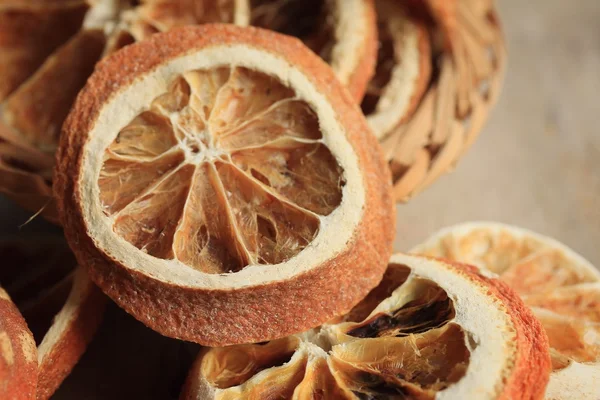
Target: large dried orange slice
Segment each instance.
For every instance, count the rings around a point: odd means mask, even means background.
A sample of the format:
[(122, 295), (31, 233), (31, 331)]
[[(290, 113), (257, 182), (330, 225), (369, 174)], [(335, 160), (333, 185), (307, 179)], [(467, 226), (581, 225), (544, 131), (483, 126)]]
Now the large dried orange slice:
[(74, 106), (61, 137), (55, 187), (66, 235), (81, 264), (89, 266), (91, 278), (123, 308), (152, 328), (168, 336), (214, 345), (266, 340), (313, 327), (353, 306), (381, 279), (391, 247), (394, 225), (394, 211), (387, 168), (379, 147), (358, 108), (328, 66), (296, 39), (261, 29), (209, 24), (198, 27), (180, 28), (126, 48), (100, 63)]
[(413, 251), (470, 263), (492, 271), (516, 290), (541, 322), (547, 332), (552, 352), (553, 369), (546, 394), (546, 399), (600, 399), (600, 305), (600, 272), (587, 261), (566, 246), (554, 240), (521, 228), (495, 223), (468, 223), (447, 228), (439, 232)]
[(5, 290), (0, 287), (0, 398), (4, 399), (27, 400), (35, 399), (37, 376), (36, 348), (33, 337), (20, 313)]
[(539, 323), (516, 295), (503, 282), (480, 275), (475, 268), (426, 258), (398, 254), (392, 257), (387, 271), (381, 283), (349, 313), (337, 321), (306, 332), (269, 342), (202, 350), (191, 370), (181, 396), (183, 400), (202, 399), (334, 399), (338, 400), (383, 399), (541, 399), (550, 371), (550, 363), (547, 340)]
[(17, 238), (0, 238), (0, 259), (4, 261), (0, 274), (0, 282), (11, 296), (25, 318), (38, 345), (37, 352), (37, 362), (38, 370), (36, 398), (40, 400), (50, 398), (75, 365), (87, 347), (100, 323), (103, 314), (106, 298), (91, 281), (83, 268), (76, 268), (76, 262), (63, 239), (50, 237), (41, 237), (28, 240)]
[(246, 25), (249, 20), (248, 0), (3, 0), (0, 8), (0, 130), (0, 191), (28, 209), (36, 212), (44, 207), (44, 216), (52, 220), (56, 219), (55, 205), (50, 203), (53, 156), (62, 124), (77, 94), (84, 84), (99, 59), (130, 43), (141, 40), (156, 32), (161, 32), (177, 26), (210, 22), (226, 22)]
[(368, 83), (374, 72), (377, 48), (377, 33), (375, 11), (372, 0), (250, 0), (250, 24), (300, 38), (312, 50), (331, 65), (338, 78), (349, 90), (357, 102), (361, 102)]

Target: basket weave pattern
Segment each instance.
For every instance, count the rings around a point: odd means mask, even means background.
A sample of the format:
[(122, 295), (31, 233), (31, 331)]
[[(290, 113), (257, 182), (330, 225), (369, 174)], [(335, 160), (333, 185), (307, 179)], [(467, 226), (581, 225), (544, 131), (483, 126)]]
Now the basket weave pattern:
[(422, 191), (443, 174), (451, 170), (475, 141), (499, 95), (506, 63), (506, 51), (502, 33), (492, 1), (470, 0), (460, 0), (455, 3), (454, 20), (446, 25), (437, 20), (430, 32), (432, 37), (443, 37), (443, 45), (432, 47), (432, 62), (434, 71), (429, 87), (412, 116), (392, 133), (381, 140), (390, 164), (394, 183), (394, 190), (397, 201), (404, 202)]

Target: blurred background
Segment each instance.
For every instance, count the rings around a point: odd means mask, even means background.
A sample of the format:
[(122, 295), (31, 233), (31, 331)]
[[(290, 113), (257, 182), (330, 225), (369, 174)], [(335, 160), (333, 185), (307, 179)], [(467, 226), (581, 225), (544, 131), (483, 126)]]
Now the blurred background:
[[(451, 174), (443, 176), (428, 189), (406, 204), (398, 206), (396, 250), (406, 250), (440, 228), (451, 224), (473, 220), (492, 220), (518, 225), (554, 237), (570, 246), (596, 265), (600, 265), (600, 103), (600, 2), (596, 0), (565, 1), (561, 0), (498, 0), (498, 6), (505, 33), (509, 54), (508, 68), (501, 97), (479, 139)], [(155, 399), (176, 398), (184, 373), (197, 347), (170, 340), (150, 331), (112, 305), (99, 333), (80, 363), (53, 399)], [(31, 216), (4, 198), (0, 198), (0, 233), (26, 235), (58, 229), (38, 218), (20, 228)]]
[(597, 0), (580, 0), (572, 2), (557, 0), (534, 0), (526, 2), (515, 0), (498, 0), (497, 4), (504, 29), (509, 54), (507, 72), (499, 101), (478, 140), (458, 165), (454, 172), (441, 178), (410, 203), (398, 207), (396, 249), (405, 250), (416, 244), (441, 227), (469, 220), (493, 220), (521, 226), (557, 238), (584, 256), (596, 266), (600, 265), (600, 104), (598, 97), (600, 89), (600, 4)]

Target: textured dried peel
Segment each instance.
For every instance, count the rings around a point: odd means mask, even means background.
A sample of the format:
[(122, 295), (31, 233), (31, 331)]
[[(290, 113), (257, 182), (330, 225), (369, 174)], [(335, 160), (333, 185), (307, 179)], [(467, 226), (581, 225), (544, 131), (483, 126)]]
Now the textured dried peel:
[[(78, 240), (73, 249), (82, 264), (89, 265), (92, 278), (125, 309), (162, 334), (211, 345), (221, 345), (266, 340), (307, 329), (351, 308), (380, 280), (385, 268), (394, 229), (389, 177), (379, 148), (363, 117), (331, 70), (298, 40), (266, 30), (207, 24), (201, 27), (176, 29), (130, 46), (99, 64), (78, 101), (61, 137), (56, 191), (68, 240)], [(298, 311), (310, 311), (309, 318), (299, 317)]]
[[(53, 222), (57, 221), (56, 208), (50, 196), (53, 158), (62, 124), (78, 93), (83, 87), (97, 61), (123, 47), (157, 32), (161, 32), (178, 26), (217, 22), (225, 22), (246, 25), (249, 20), (248, 0), (161, 0), (140, 2), (135, 0), (73, 0), (45, 2), (20, 1), (3, 4), (0, 15), (0, 109), (0, 174), (3, 178), (0, 184), (0, 191), (34, 213), (43, 209), (42, 215)], [(32, 166), (30, 159), (48, 159), (50, 165)]]
[[(298, 400), (309, 399), (450, 399), (465, 398), (492, 399), (497, 398), (526, 399), (541, 398), (548, 377), (550, 364), (547, 345), (537, 346), (532, 342), (545, 339), (539, 324), (512, 293), (496, 281), (477, 274), (474, 269), (416, 257), (396, 255), (392, 259), (382, 283), (347, 315), (313, 330), (266, 343), (207, 349), (202, 351), (191, 370), (181, 396), (181, 400), (202, 399), (267, 399), (286, 398)], [(529, 374), (522, 369), (526, 366), (532, 369)]]
[(54, 238), (44, 237), (29, 241), (18, 239), (5, 238), (0, 240), (0, 259), (4, 260), (0, 280), (11, 295), (24, 316), (38, 345), (37, 356), (38, 365), (36, 398), (40, 400), (49, 398), (70, 372), (80, 358), (100, 323), (104, 308), (105, 298), (91, 282), (82, 268), (75, 268), (76, 263), (63, 240)]
[(359, 102), (363, 99), (368, 82), (374, 73), (377, 47), (377, 33), (374, 4), (371, 0), (250, 0), (250, 24), (255, 26), (272, 30), (301, 39), (305, 44), (325, 61), (331, 65), (338, 78), (349, 90), (354, 99)]
[(35, 399), (37, 380), (37, 366), (35, 342), (33, 336), (29, 330), (25, 321), (5, 290), (0, 287), (0, 396), (4, 399), (27, 400)]
[(600, 394), (594, 380), (600, 375), (600, 272), (584, 259), (563, 245), (553, 240), (520, 228), (494, 223), (469, 223), (444, 229), (412, 251), (415, 252), (474, 264), (498, 274), (501, 279), (517, 291), (545, 328), (552, 349), (553, 371), (546, 399), (565, 399), (569, 398), (596, 399)]

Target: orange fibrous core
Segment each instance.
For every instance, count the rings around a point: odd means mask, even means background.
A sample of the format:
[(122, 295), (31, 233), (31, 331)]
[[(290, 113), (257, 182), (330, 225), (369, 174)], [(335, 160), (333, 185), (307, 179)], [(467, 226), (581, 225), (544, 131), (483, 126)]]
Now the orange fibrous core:
[(171, 83), (167, 92), (155, 99), (147, 110), (138, 115), (120, 131), (105, 153), (99, 180), (100, 198), (105, 214), (111, 218), (114, 232), (136, 247), (157, 258), (176, 259), (193, 268), (208, 273), (222, 273), (240, 270), (250, 264), (276, 264), (288, 260), (309, 245), (319, 231), (321, 217), (330, 214), (341, 202), (344, 183), (343, 171), (324, 143), (316, 113), (289, 88), (273, 77), (241, 67), (221, 68), (186, 72)]
[[(434, 399), (437, 392), (460, 380), (464, 375), (468, 366), (470, 352), (466, 345), (466, 334), (459, 325), (451, 322), (455, 316), (454, 304), (445, 291), (432, 281), (415, 277), (407, 283), (411, 269), (403, 265), (390, 265), (381, 284), (377, 287), (347, 315), (346, 320), (355, 320), (368, 312), (371, 316), (355, 324), (351, 324), (347, 335), (362, 339), (348, 344), (344, 349), (334, 352), (334, 362), (343, 381), (359, 399), (373, 399), (385, 396), (427, 399)], [(403, 290), (411, 300), (394, 310), (383, 313), (372, 313), (376, 306), (396, 290)]]

